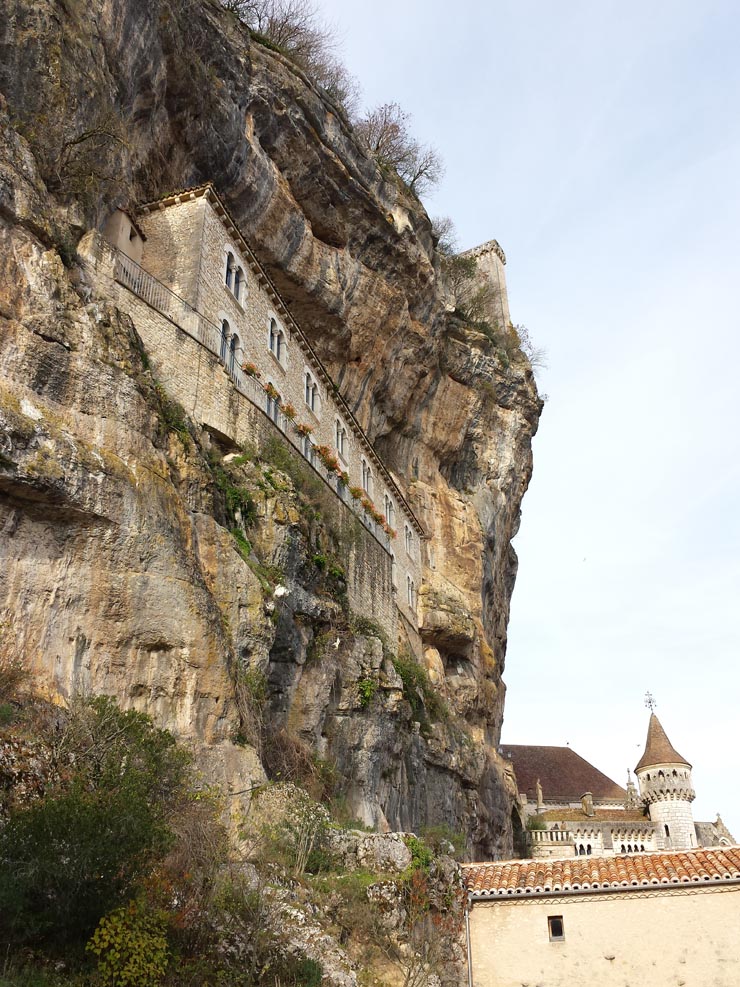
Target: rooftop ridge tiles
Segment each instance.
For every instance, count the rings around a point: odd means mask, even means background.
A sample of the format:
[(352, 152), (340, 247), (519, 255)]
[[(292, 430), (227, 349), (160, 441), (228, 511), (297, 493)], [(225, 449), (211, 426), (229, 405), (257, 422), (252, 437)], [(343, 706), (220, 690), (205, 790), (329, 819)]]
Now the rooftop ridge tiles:
[(671, 886), (694, 884), (718, 884), (740, 881), (740, 845), (718, 851), (715, 847), (688, 851), (660, 851), (585, 861), (551, 859), (543, 870), (533, 867), (533, 861), (511, 861), (463, 865), (463, 878), (469, 893), (486, 897), (498, 897), (507, 895), (534, 896), (569, 891)]

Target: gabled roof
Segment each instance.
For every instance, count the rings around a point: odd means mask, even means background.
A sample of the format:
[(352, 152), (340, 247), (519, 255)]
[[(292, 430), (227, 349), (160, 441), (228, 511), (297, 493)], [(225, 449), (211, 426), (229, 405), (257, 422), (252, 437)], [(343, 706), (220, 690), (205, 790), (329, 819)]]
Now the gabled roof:
[(589, 791), (594, 798), (623, 802), (627, 796), (626, 791), (588, 762), (569, 747), (518, 745), (501, 745), (500, 751), (503, 756), (511, 761), (516, 775), (519, 792), (526, 793), (528, 798), (536, 798), (536, 783), (539, 778), (545, 801), (571, 802), (579, 799)]
[(638, 770), (660, 764), (682, 764), (691, 768), (691, 764), (676, 751), (671, 744), (662, 726), (655, 713), (651, 713), (648, 730), (645, 750), (635, 770)]
[(740, 846), (698, 850), (631, 854), (610, 857), (576, 857), (564, 859), (548, 858), (462, 865), (463, 880), (468, 893), (481, 898), (505, 898), (521, 896), (542, 896), (570, 891), (629, 890), (636, 888), (681, 885), (705, 885), (712, 883), (740, 882)]

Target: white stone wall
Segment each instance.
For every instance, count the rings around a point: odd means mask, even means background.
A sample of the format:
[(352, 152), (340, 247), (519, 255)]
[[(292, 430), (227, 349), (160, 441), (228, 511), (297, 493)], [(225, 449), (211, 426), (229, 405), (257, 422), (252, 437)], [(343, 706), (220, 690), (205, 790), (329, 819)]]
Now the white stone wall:
[(505, 266), (505, 256), (497, 241), (490, 241), (464, 252), (462, 256), (470, 256), (476, 259), (478, 267), (478, 276), (480, 280), (488, 282), (494, 293), (493, 303), (494, 317), (498, 325), (502, 328), (507, 327), (511, 322), (506, 281)]
[(141, 216), (140, 225), (147, 237), (141, 263), (144, 269), (197, 309), (197, 291), (200, 262), (200, 246), (205, 215), (204, 200), (199, 198), (183, 202), (172, 208), (164, 209), (153, 214)]
[[(416, 605), (421, 584), (421, 546), (418, 532), (374, 460), (371, 450), (334, 399), (331, 384), (291, 330), (290, 322), (281, 312), (281, 304), (259, 271), (255, 271), (237, 237), (228, 230), (205, 196), (153, 210), (140, 221), (147, 237), (142, 265), (193, 305), (213, 326), (220, 327), (226, 319), (230, 332), (238, 335), (236, 361), (255, 365), (262, 385), (271, 384), (281, 397), (282, 405), (292, 405), (296, 412), (296, 422), (311, 426), (314, 445), (327, 447), (337, 454), (337, 422), (346, 432), (345, 446), (339, 462), (350, 476), (350, 486), (371, 488), (367, 491), (378, 512), (385, 513), (386, 498), (392, 505), (392, 525), (397, 535), (388, 541), (395, 563), (393, 567), (395, 586), (392, 594), (395, 604), (414, 628), (418, 627)], [(226, 258), (230, 251), (244, 276), (239, 302), (225, 282)], [(280, 361), (270, 352), (269, 339), (271, 318), (284, 333), (285, 347)], [(305, 401), (305, 373), (317, 384), (318, 403), (312, 411)], [(268, 411), (267, 395), (257, 394), (257, 398)], [(366, 469), (370, 470), (370, 480), (362, 483)], [(200, 394), (209, 383), (199, 380)], [(409, 579), (414, 587), (409, 602)]]
[[(474, 987), (594, 987), (639, 987), (645, 983), (653, 987), (738, 987), (740, 964), (740, 886), (702, 888), (689, 886), (678, 889), (661, 889), (540, 899), (473, 902), (470, 919)], [(563, 941), (549, 941), (548, 916), (563, 916)]]
[(691, 773), (687, 765), (659, 764), (642, 769), (637, 775), (641, 794), (648, 804), (650, 818), (657, 828), (657, 839), (660, 846), (675, 849), (689, 849), (697, 846), (696, 835), (691, 804), (693, 793)]
[(652, 803), (649, 808), (650, 818), (659, 827), (659, 837), (662, 841), (664, 847), (674, 849), (688, 849), (697, 846), (691, 803), (680, 798), (671, 798)]

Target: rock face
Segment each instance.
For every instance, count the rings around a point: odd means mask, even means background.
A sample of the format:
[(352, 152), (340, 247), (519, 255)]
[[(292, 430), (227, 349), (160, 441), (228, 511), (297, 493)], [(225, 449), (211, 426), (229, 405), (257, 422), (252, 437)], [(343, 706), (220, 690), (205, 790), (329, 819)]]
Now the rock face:
[[(517, 563), (511, 544), (531, 469), (531, 441), (541, 409), (530, 366), (521, 353), (505, 361), (483, 335), (459, 323), (447, 310), (428, 218), (420, 203), (364, 153), (341, 114), (284, 57), (251, 40), (242, 25), (213, 1), (69, 0), (63, 11), (50, 0), (9, 0), (0, 28), (0, 618), (3, 648), (25, 656), (50, 694), (86, 689), (114, 694), (196, 743), (208, 764), (236, 793), (264, 775), (254, 748), (235, 745), (243, 718), (234, 690), (239, 667), (266, 671), (272, 716), (337, 765), (356, 813), (380, 826), (407, 830), (441, 821), (466, 833), (471, 853), (493, 855), (511, 849), (510, 795), (496, 748), (501, 725), (506, 628)], [(306, 580), (306, 559), (317, 535), (297, 517), (293, 495), (263, 497), (252, 541), (259, 554), (287, 574), (290, 590), (282, 599), (233, 546), (229, 518), (207, 457), (217, 452), (205, 434), (177, 437), (141, 352), (134, 326), (80, 283), (73, 248), (85, 229), (102, 226), (114, 205), (128, 206), (206, 180), (213, 180), (429, 533), (421, 613), (427, 675), (451, 712), (419, 727), (392, 662), (372, 631), (357, 629), (313, 662), (306, 660), (312, 643), (331, 623), (337, 604)], [(358, 699), (358, 682), (377, 680), (379, 693), (368, 705)]]

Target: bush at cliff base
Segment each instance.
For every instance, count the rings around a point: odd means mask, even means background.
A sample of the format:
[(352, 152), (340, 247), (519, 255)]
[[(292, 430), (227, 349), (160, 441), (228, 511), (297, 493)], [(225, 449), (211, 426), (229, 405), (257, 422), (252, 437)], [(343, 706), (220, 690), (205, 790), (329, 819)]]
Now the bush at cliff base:
[(56, 777), (43, 799), (12, 809), (0, 835), (0, 940), (8, 951), (25, 946), (81, 950), (102, 917), (131, 897), (138, 880), (150, 869), (152, 861), (164, 853), (172, 840), (168, 819), (186, 795), (189, 758), (169, 733), (156, 729), (148, 717), (135, 711), (122, 711), (106, 696), (75, 701), (49, 741), (55, 759)]

